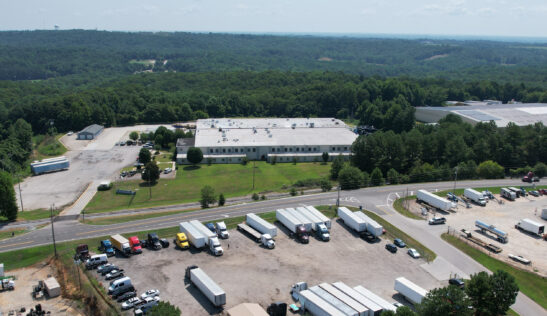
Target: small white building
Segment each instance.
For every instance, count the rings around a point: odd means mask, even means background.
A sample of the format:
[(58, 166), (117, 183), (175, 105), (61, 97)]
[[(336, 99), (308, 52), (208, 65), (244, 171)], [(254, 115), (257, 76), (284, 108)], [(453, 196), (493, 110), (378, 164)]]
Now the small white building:
[(45, 290), (50, 299), (61, 295), (61, 288), (58, 282), (54, 277), (47, 278), (49, 279), (44, 280)]
[(177, 140), (177, 163), (182, 164), (188, 163), (186, 156), (189, 147), (197, 147), (202, 150), (204, 157), (203, 162), (220, 163), (240, 163), (245, 157), (249, 160), (261, 160), (270, 162), (274, 159), (278, 162), (291, 162), (296, 159), (300, 162), (322, 161), (322, 152), (328, 152), (330, 160), (339, 155), (349, 159), (352, 144), (358, 136), (342, 121), (332, 118), (275, 118), (253, 119), (205, 119), (197, 121), (195, 136), (191, 139), (186, 138)]

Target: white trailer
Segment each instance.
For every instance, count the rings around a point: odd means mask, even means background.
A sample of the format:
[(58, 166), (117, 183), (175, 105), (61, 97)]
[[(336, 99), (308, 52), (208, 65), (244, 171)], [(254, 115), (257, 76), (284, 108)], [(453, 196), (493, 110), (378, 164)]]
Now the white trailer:
[(545, 220), (547, 220), (547, 208), (546, 208), (542, 209), (542, 211), (541, 218)]
[(417, 304), (421, 303), (423, 298), (427, 295), (427, 291), (403, 277), (398, 277), (395, 281), (394, 289), (407, 299), (410, 303)]
[(511, 190), (507, 188), (501, 188), (500, 191), (500, 195), (505, 198), (512, 201), (516, 199), (517, 197), (516, 193)]
[(288, 228), (291, 232), (296, 233), (296, 228), (303, 224), (298, 219), (294, 217), (291, 213), (284, 209), (280, 209), (276, 210), (276, 219), (281, 222), (284, 226)]
[(359, 286), (354, 287), (354, 291), (355, 290), (364, 296), (371, 300), (377, 304), (385, 311), (391, 310), (392, 311), (396, 311), (396, 307), (391, 303), (382, 298), (364, 287), (359, 285)]
[(516, 224), (515, 228), (522, 230), (541, 236), (543, 235), (545, 231), (545, 227), (544, 225), (534, 221), (526, 218), (527, 219), (523, 219)]
[(246, 221), (247, 225), (253, 228), (262, 234), (269, 234), (272, 238), (277, 236), (277, 227), (274, 225), (268, 222), (257, 215), (253, 213), (250, 213), (246, 215)]
[(360, 211), (356, 211), (358, 212), (353, 213), (362, 219), (366, 222), (366, 230), (371, 233), (375, 236), (378, 237), (382, 235), (383, 233), (383, 227), (371, 218), (362, 212)]
[(330, 234), (327, 227), (323, 221), (306, 208), (302, 207), (299, 207), (295, 209), (298, 212), (303, 216), (310, 220), (312, 223), (312, 228), (320, 238), (324, 241), (329, 241), (330, 239)]
[(306, 230), (306, 232), (311, 232), (313, 229), (313, 225), (312, 221), (305, 216), (304, 216), (294, 208), (287, 208), (286, 211), (287, 211), (294, 217), (300, 221), (305, 228)]
[(219, 286), (201, 269), (195, 266), (193, 267), (189, 267), (187, 271), (187, 276), (192, 283), (197, 287), (212, 304), (218, 307), (222, 306), (226, 304), (226, 294), (223, 289)]
[(365, 296), (361, 294), (354, 289), (342, 282), (338, 282), (331, 284), (335, 287), (357, 301), (361, 304), (369, 309), (368, 316), (379, 316), (383, 312), (383, 308), (379, 305)]
[(323, 221), (327, 228), (330, 229), (331, 227), (331, 220), (321, 212), (314, 207), (312, 206), (306, 206), (305, 208), (307, 209), (318, 218), (322, 221)]
[(344, 315), (351, 316), (358, 316), (358, 312), (338, 299), (334, 296), (321, 288), (318, 286), (314, 286), (308, 289), (318, 296), (329, 303), (344, 314)]
[(298, 299), (303, 310), (308, 312), (314, 316), (346, 316), (333, 306), (309, 290), (304, 290), (299, 293), (299, 297)]
[(343, 223), (358, 233), (366, 231), (366, 222), (360, 217), (355, 214), (350, 210), (345, 207), (339, 207), (337, 212), (339, 217), (342, 219)]
[(486, 201), (483, 194), (471, 188), (466, 188), (464, 191), (464, 196), (468, 198), (477, 204), (482, 206), (486, 206)]
[(182, 222), (179, 224), (180, 232), (185, 234), (190, 242), (190, 244), (196, 248), (202, 248), (206, 246), (207, 242), (207, 237), (205, 236), (197, 229), (191, 224), (188, 222)]
[(223, 254), (223, 250), (221, 246), (218, 238), (216, 233), (212, 231), (200, 222), (197, 220), (194, 220), (190, 221), (191, 226), (192, 225), (204, 236), (206, 237), (206, 242), (211, 252), (216, 256), (220, 256)]
[(425, 190), (418, 190), (417, 193), (417, 201), (419, 202), (421, 201), (426, 203), (431, 206), (443, 211), (448, 211), (456, 207), (455, 203), (451, 202), (448, 200), (444, 198), (438, 196)]
[(319, 288), (320, 287), (353, 309), (357, 311), (359, 316), (367, 316), (369, 312), (368, 308), (349, 296), (336, 288), (332, 285), (327, 283), (323, 283), (319, 284)]

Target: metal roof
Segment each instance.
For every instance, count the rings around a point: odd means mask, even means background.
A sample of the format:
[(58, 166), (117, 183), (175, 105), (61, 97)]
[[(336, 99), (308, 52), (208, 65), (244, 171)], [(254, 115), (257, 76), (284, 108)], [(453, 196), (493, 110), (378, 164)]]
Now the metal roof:
[(80, 133), (90, 133), (95, 135), (96, 134), (102, 130), (104, 129), (104, 127), (100, 125), (96, 124), (93, 124), (88, 126), (79, 132)]

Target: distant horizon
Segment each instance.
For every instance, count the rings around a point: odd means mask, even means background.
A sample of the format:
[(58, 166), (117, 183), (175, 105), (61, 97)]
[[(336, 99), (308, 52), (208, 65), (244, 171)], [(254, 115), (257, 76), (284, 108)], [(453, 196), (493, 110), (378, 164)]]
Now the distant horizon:
[(110, 29), (61, 28), (39, 28), (35, 29), (12, 29), (0, 30), (0, 32), (53, 31), (68, 31), (81, 30), (86, 31), (109, 32), (132, 33), (171, 33), (216, 34), (249, 35), (293, 36), (333, 37), (364, 38), (391, 39), (399, 39), (418, 40), (422, 39), (441, 40), (484, 40), (502, 42), (541, 43), (547, 43), (547, 36), (529, 36), (523, 35), (519, 36), (483, 35), (455, 34), (438, 34), (432, 33), (428, 34), (410, 33), (369, 33), (347, 32), (283, 32), (267, 31), (263, 32), (241, 31), (219, 31), (197, 30), (120, 30)]

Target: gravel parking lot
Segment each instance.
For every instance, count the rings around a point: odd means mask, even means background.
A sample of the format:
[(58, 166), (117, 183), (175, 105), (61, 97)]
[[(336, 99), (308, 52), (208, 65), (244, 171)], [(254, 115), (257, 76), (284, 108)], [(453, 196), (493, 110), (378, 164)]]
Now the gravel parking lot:
[[(278, 235), (276, 239), (276, 248), (272, 250), (264, 249), (246, 236), (235, 230), (230, 230), (230, 239), (221, 241), (225, 254), (220, 257), (214, 257), (206, 251), (181, 251), (172, 247), (158, 251), (144, 250), (144, 254), (128, 258), (114, 258), (110, 260), (124, 269), (133, 282), (139, 294), (151, 288), (160, 289), (162, 300), (167, 300), (179, 307), (184, 315), (206, 315), (219, 313), (196, 288), (185, 283), (184, 274), (187, 266), (196, 265), (200, 267), (222, 287), (227, 294), (227, 309), (244, 302), (256, 302), (265, 308), (271, 303), (276, 301), (293, 302), (290, 296), (291, 285), (300, 281), (306, 281), (310, 286), (325, 282), (342, 281), (351, 286), (363, 285), (384, 298), (394, 302), (398, 300), (406, 304), (402, 299), (395, 295), (393, 288), (395, 277), (404, 276), (424, 288), (429, 289), (443, 285), (421, 267), (426, 261), (411, 258), (402, 248), (394, 255), (385, 250), (386, 239), (371, 245), (358, 237), (341, 224), (335, 222), (331, 230), (331, 241), (325, 242), (312, 238), (308, 245), (300, 244), (289, 238), (286, 230), (278, 226)], [(106, 287), (109, 282), (102, 282)]]
[[(70, 160), (70, 166), (68, 170), (33, 176), (26, 179), (21, 184), (23, 203), (25, 210), (30, 210), (43, 208), (48, 209), (54, 202), (56, 207), (62, 207), (72, 203), (84, 191), (88, 184), (95, 180), (114, 179), (120, 169), (134, 162), (141, 146), (115, 146), (116, 142), (127, 140), (130, 131), (152, 131), (161, 125), (141, 125), (132, 127), (106, 128), (94, 141), (76, 140), (76, 133), (70, 136), (64, 135), (60, 141), (67, 147), (68, 151), (65, 155)], [(19, 199), (19, 193), (16, 198)]]
[[(515, 224), (522, 219), (527, 218), (543, 224), (547, 226), (547, 222), (541, 218), (541, 210), (547, 207), (547, 196), (536, 197), (529, 195), (530, 196), (518, 198), (514, 201), (509, 201), (501, 197), (502, 204), (501, 205), (495, 201), (489, 201), (485, 208), (471, 203), (471, 208), (467, 208), (460, 203), (456, 212), (448, 214), (439, 214), (436, 216), (443, 216), (447, 218), (446, 225), (430, 226), (429, 229), (438, 230), (439, 234), (447, 231), (447, 224), (452, 229), (456, 230), (458, 234), (460, 230), (464, 228), (472, 233), (474, 237), (477, 237), (484, 241), (501, 247), (504, 250), (498, 254), (491, 253), (492, 256), (509, 263), (517, 267), (534, 271), (543, 276), (547, 276), (547, 260), (544, 259), (547, 252), (547, 242), (536, 236), (521, 231), (515, 228)], [(504, 244), (500, 243), (490, 233), (482, 234), (479, 229), (475, 227), (475, 220), (480, 220), (488, 224), (493, 225), (504, 232), (508, 233), (508, 243)], [(520, 255), (532, 261), (531, 265), (524, 265), (508, 258), (508, 254)], [(410, 207), (415, 211), (420, 208), (413, 200)], [(500, 200), (499, 194), (494, 196)], [(479, 249), (486, 251), (484, 248)]]

